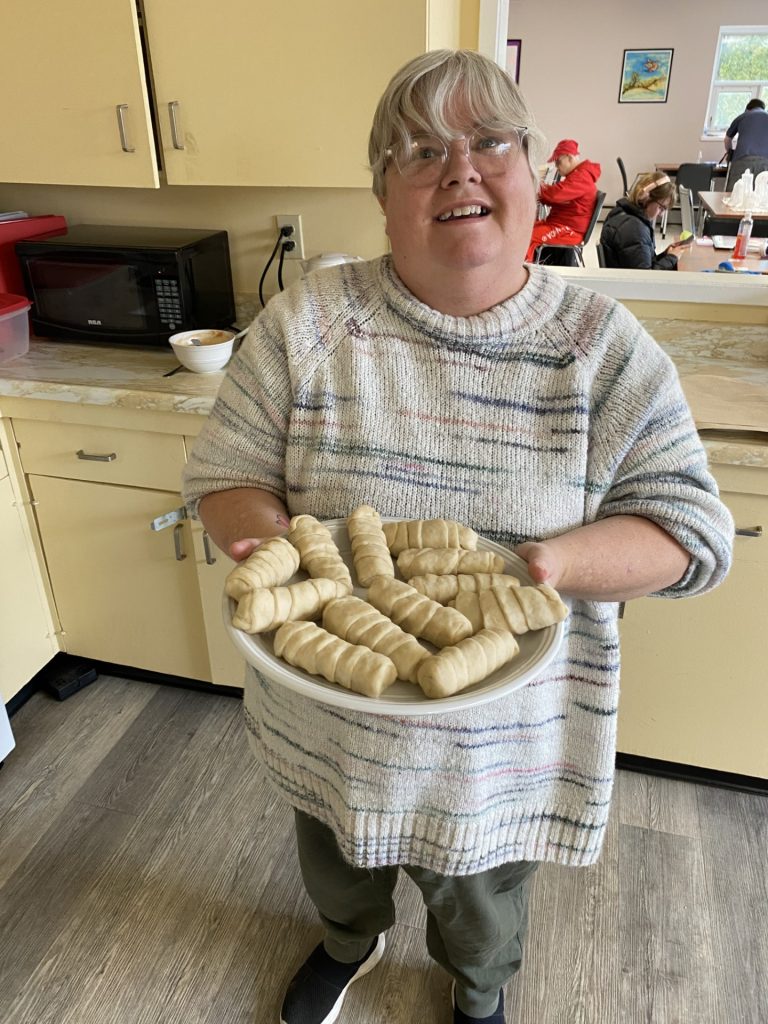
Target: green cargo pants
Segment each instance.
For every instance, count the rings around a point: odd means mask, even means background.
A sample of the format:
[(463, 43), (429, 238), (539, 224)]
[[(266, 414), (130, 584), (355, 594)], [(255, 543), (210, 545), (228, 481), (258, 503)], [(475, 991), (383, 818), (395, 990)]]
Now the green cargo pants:
[[(427, 951), (456, 981), (456, 1001), (465, 1014), (478, 1017), (488, 1016), (496, 1010), (499, 990), (521, 966), (523, 942), (527, 926), (529, 889), (536, 862), (515, 862), (473, 875), (451, 877), (408, 865), (401, 866), (420, 889), (427, 911)], [(305, 887), (327, 930), (323, 945), (330, 956), (344, 963), (362, 959), (375, 937), (395, 923), (393, 895), (399, 867), (369, 870), (352, 866), (343, 859), (332, 831), (315, 819), (297, 810), (295, 816), (299, 860)]]

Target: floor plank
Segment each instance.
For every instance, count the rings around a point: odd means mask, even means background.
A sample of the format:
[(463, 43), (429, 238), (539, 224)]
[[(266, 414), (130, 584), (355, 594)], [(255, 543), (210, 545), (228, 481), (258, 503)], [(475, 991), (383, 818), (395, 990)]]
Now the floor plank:
[[(0, 774), (0, 1015), (3, 1024), (276, 1024), (285, 984), (322, 933), (301, 884), (292, 835), (292, 812), (272, 790), (247, 747), (239, 700), (106, 677), (63, 704), (37, 694), (13, 719), (17, 745)], [(508, 1024), (766, 1024), (768, 941), (764, 920), (767, 897), (768, 802), (763, 797), (620, 772), (603, 855), (591, 868), (569, 869), (544, 864), (535, 875), (529, 940), (523, 969), (508, 989)], [(387, 935), (387, 954), (381, 966), (351, 991), (338, 1024), (450, 1024), (449, 979), (425, 953), (425, 912), (418, 889), (403, 873), (396, 888), (397, 922)]]

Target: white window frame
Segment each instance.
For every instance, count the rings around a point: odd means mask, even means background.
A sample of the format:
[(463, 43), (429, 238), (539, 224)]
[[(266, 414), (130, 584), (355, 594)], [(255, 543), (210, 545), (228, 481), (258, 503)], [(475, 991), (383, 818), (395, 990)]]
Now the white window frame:
[(724, 35), (768, 35), (768, 24), (758, 26), (721, 26), (714, 55), (709, 96), (701, 139), (707, 141), (724, 138), (726, 129), (711, 129), (710, 126), (714, 116), (718, 98), (721, 93), (732, 91), (751, 92), (751, 98), (760, 98), (760, 90), (768, 86), (768, 80), (734, 81), (720, 80), (715, 77), (717, 72), (722, 42)]

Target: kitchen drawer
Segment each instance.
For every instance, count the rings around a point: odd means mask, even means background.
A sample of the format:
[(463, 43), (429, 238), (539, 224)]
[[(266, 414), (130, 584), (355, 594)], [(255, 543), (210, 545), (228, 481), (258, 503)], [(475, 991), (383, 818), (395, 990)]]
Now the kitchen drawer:
[(175, 491), (179, 491), (185, 456), (182, 436), (66, 423), (54, 423), (14, 419), (13, 424), (25, 473), (37, 475)]

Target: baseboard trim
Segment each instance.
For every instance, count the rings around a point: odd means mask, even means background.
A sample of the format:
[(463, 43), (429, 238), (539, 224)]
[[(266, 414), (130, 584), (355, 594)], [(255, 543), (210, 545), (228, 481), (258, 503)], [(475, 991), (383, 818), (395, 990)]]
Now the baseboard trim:
[(733, 789), (741, 791), (768, 795), (768, 779), (744, 775), (629, 754), (616, 753), (616, 768), (701, 784)]

